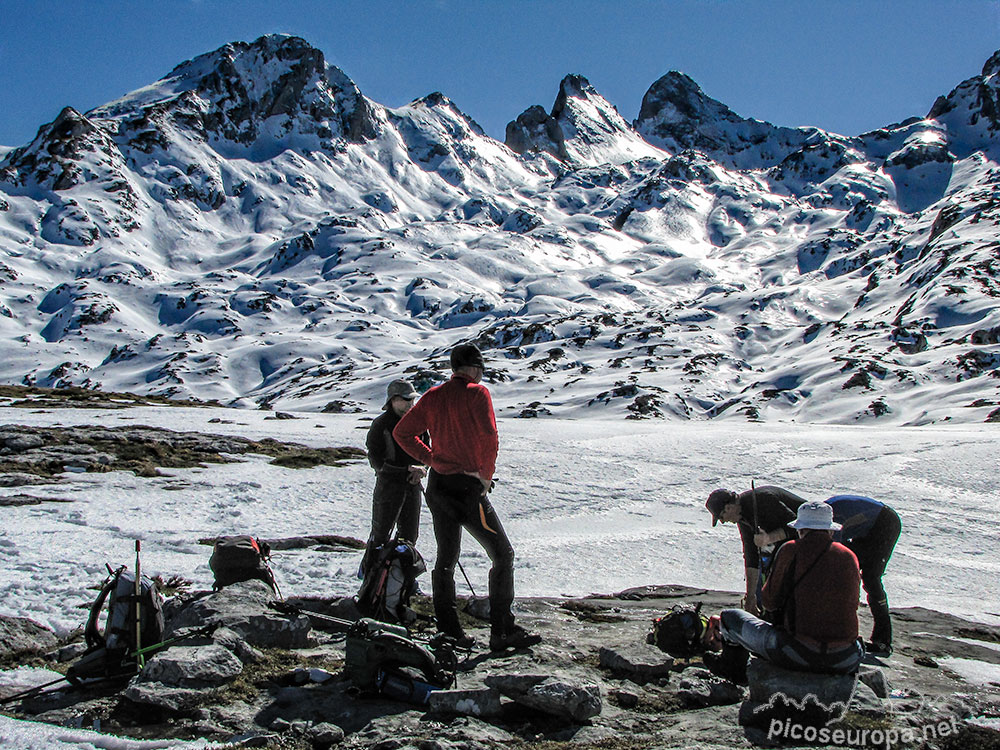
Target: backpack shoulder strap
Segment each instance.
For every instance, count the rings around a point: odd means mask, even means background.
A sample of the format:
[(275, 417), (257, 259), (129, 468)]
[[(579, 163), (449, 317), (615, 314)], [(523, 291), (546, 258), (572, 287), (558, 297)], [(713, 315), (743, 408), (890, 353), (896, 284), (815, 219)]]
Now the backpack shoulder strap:
[(121, 568), (108, 576), (105, 580), (97, 597), (91, 606), (84, 634), (86, 643), (89, 650), (105, 647), (106, 643), (104, 635), (100, 631), (98, 624), (101, 612), (110, 593), (116, 586)]

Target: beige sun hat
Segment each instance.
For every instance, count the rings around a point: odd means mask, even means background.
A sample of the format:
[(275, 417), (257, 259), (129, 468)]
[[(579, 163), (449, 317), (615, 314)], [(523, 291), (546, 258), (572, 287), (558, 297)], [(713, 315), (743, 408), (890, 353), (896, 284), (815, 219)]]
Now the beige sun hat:
[(835, 531), (842, 528), (841, 524), (834, 522), (832, 506), (822, 501), (807, 501), (798, 507), (796, 522), (791, 524), (793, 528)]

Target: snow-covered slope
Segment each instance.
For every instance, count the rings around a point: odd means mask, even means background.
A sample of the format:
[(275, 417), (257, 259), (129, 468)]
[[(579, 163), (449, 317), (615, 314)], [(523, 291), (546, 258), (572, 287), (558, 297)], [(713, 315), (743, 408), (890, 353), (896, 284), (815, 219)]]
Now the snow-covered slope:
[(455, 342), (473, 340), (485, 348), (497, 407), (513, 415), (601, 416), (925, 422), (1000, 419), (1000, 312), (997, 308), (997, 56), (921, 117), (851, 138), (811, 128), (783, 128), (738, 116), (678, 72), (653, 83), (632, 126), (580, 75), (563, 79), (552, 112), (534, 106), (508, 125), (507, 144), (495, 141), (445, 96), (436, 92), (398, 109), (378, 105), (302, 39), (269, 35), (250, 43), (235, 43), (182, 64), (160, 81), (86, 114), (66, 109), (29, 144), (0, 154), (0, 378), (9, 383), (74, 384), (290, 409), (353, 410), (378, 400), (388, 380), (406, 375), (425, 387), (445, 377), (445, 353)]

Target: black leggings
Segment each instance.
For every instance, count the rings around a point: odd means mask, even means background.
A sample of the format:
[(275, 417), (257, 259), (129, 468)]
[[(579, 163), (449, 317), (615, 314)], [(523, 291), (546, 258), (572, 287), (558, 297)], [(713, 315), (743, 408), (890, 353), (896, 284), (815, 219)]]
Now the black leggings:
[(461, 550), (462, 529), (466, 529), (483, 547), (492, 562), (489, 579), (490, 619), (494, 630), (507, 631), (512, 623), (511, 605), (514, 594), (513, 567), (513, 549), (500, 521), (487, 496), (479, 479), (463, 474), (440, 474), (432, 469), (429, 474), (426, 494), (427, 504), (432, 516), (437, 546), (437, 555), (432, 577), (434, 606), (439, 629), (445, 632), (460, 633), (461, 629), (457, 616), (454, 574)]
[(421, 484), (408, 482), (408, 472), (404, 470), (384, 470), (378, 473), (373, 493), (371, 529), (361, 567), (361, 575), (366, 575), (376, 559), (375, 549), (392, 538), (393, 526), (397, 527), (395, 537), (416, 543), (419, 532), (419, 527), (422, 489)]
[(880, 512), (870, 530), (863, 537), (846, 542), (846, 546), (854, 552), (858, 559), (863, 586), (874, 623), (871, 639), (875, 643), (892, 644), (892, 630), (887, 597), (882, 580), (885, 571), (901, 532), (901, 521), (895, 511), (887, 505)]

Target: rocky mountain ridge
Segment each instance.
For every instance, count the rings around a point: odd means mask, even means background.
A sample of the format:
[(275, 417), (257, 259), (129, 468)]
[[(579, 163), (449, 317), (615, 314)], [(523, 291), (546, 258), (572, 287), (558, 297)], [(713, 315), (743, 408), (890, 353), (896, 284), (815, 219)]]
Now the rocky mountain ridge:
[(100, 388), (294, 410), (355, 410), (379, 402), (386, 382), (403, 375), (426, 387), (446, 377), (445, 352), (457, 341), (476, 340), (486, 351), (496, 404), (505, 415), (784, 419), (824, 422), (978, 422), (1000, 420), (1000, 312), (997, 307), (998, 53), (973, 77), (933, 103), (928, 115), (853, 137), (741, 118), (681, 73), (671, 72), (652, 84), (632, 125), (581, 75), (566, 76), (551, 111), (532, 106), (509, 124), (505, 144), (494, 140), (445, 95), (436, 92), (397, 109), (375, 103), (302, 39), (275, 35), (231, 44), (182, 64), (160, 81), (85, 114), (67, 108), (29, 144), (0, 154), (0, 342), (6, 383)]

